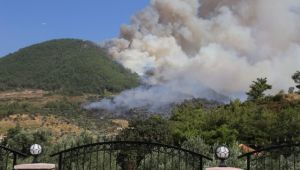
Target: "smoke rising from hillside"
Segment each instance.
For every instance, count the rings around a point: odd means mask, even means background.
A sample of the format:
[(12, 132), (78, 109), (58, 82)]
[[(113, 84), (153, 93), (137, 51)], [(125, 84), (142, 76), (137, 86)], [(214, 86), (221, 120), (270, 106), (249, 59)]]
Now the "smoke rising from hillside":
[(213, 99), (215, 95), (207, 94), (208, 87), (219, 93), (231, 96), (247, 91), (250, 83), (258, 77), (267, 77), (269, 82), (273, 85), (273, 92), (293, 86), (291, 75), (300, 68), (300, 0), (171, 0), (152, 0), (148, 7), (134, 16), (131, 24), (122, 26), (120, 38), (109, 41), (105, 45), (114, 59), (126, 67), (139, 74), (148, 88), (141, 87), (124, 92), (112, 100), (105, 100), (92, 104), (90, 108), (103, 108), (114, 109), (120, 106), (129, 108), (133, 107), (148, 106), (158, 108), (162, 105), (195, 97), (206, 97)]

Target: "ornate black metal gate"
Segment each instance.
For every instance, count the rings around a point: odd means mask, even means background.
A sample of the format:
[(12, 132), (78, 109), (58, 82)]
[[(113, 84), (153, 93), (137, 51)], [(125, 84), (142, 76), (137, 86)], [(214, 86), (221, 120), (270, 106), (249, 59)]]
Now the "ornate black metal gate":
[(204, 166), (205, 161), (210, 161), (212, 159), (201, 154), (177, 147), (158, 143), (135, 141), (114, 141), (112, 142), (104, 142), (85, 145), (65, 150), (51, 155), (51, 157), (56, 156), (58, 157), (58, 164), (59, 170), (134, 170), (182, 170), (180, 169), (189, 170), (202, 170)]
[(272, 146), (261, 149), (241, 155), (239, 158), (246, 158), (247, 160), (247, 165), (245, 168), (248, 170), (257, 170), (255, 169), (262, 170), (300, 170), (300, 143), (296, 143), (298, 144), (289, 144), (276, 146)]
[(0, 170), (12, 170), (14, 166), (17, 162), (18, 156), (25, 157), (28, 155), (22, 153), (8, 148), (0, 145)]

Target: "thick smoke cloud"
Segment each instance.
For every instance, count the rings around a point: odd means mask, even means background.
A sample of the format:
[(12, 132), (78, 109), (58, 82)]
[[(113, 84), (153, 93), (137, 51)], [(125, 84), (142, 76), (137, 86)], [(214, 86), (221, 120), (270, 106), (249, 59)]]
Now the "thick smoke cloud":
[(171, 0), (152, 0), (148, 7), (133, 17), (131, 24), (122, 26), (120, 38), (109, 41), (105, 45), (114, 59), (126, 67), (139, 74), (147, 88), (141, 87), (124, 92), (112, 100), (104, 100), (89, 106), (93, 108), (106, 108), (112, 110), (119, 108), (126, 108), (148, 106), (155, 108), (174, 102), (180, 102), (185, 99), (200, 97), (213, 99), (217, 96), (209, 92), (208, 87), (219, 93), (233, 97), (237, 97), (248, 89), (250, 83), (258, 77), (266, 77), (273, 86), (272, 94), (282, 89), (287, 89), (294, 84), (290, 77), (295, 71), (300, 69), (300, 0)]

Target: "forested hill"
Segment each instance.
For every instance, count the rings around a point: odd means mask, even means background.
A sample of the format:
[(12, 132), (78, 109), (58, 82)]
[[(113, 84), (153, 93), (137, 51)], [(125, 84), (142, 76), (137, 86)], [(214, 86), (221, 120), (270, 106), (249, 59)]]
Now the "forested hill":
[(102, 48), (91, 42), (75, 39), (60, 39), (58, 40), (53, 40), (30, 46), (8, 55), (0, 59), (0, 91), (6, 90), (30, 88), (33, 89), (41, 89), (51, 91), (62, 92), (67, 94), (90, 93), (98, 93), (102, 94), (104, 91), (117, 92), (137, 86), (139, 82), (137, 75), (132, 73), (117, 63), (110, 59)]

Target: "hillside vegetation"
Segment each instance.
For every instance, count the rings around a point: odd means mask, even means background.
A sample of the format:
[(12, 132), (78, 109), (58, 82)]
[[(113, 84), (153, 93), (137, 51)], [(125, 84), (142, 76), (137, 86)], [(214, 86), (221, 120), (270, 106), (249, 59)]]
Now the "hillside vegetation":
[(109, 59), (107, 55), (103, 49), (91, 42), (87, 41), (72, 39), (62, 39), (58, 40), (53, 40), (30, 46), (8, 55), (0, 59), (0, 91), (8, 90), (23, 89), (27, 88), (34, 89), (40, 89), (50, 91), (60, 92), (66, 94), (73, 94), (92, 93), (103, 94), (106, 92), (111, 92), (115, 93), (130, 88), (137, 86), (139, 82), (137, 75), (124, 68), (119, 64)]
[(300, 141), (300, 119), (299, 115), (300, 111), (300, 99), (290, 100), (290, 96), (296, 97), (300, 96), (296, 94), (286, 95), (288, 94), (280, 96), (270, 96), (258, 101), (251, 101), (241, 102), (238, 100), (232, 101), (230, 104), (207, 110), (200, 105), (182, 104), (174, 108), (171, 118), (168, 121), (173, 132), (173, 134), (176, 140), (180, 140), (179, 142), (195, 137), (200, 137), (205, 140), (208, 144), (220, 143), (233, 144), (237, 141), (251, 146), (262, 146), (274, 144), (287, 143), (298, 141)]
[(54, 136), (58, 138), (66, 134), (72, 133), (77, 134), (81, 134), (79, 133), (85, 130), (81, 128), (71, 123), (71, 122), (53, 115), (46, 116), (42, 116), (38, 114), (37, 115), (23, 114), (15, 114), (9, 116), (2, 119), (0, 119), (0, 125), (1, 127), (0, 132), (0, 136), (5, 136), (6, 132), (10, 129), (14, 128), (17, 126), (33, 131), (39, 129), (45, 129), (51, 131)]
[[(157, 136), (155, 138), (166, 142), (171, 141), (178, 145), (182, 145), (186, 142), (196, 140), (199, 147), (204, 143), (212, 146), (216, 144), (226, 144), (230, 146), (237, 146), (238, 143), (246, 146), (250, 146), (256, 149), (264, 146), (295, 143), (300, 142), (300, 95), (299, 91), (294, 91), (293, 87), (289, 88), (289, 94), (282, 91), (275, 95), (266, 95), (265, 91), (270, 90), (273, 86), (267, 83), (267, 78), (257, 78), (250, 86), (247, 100), (243, 102), (237, 99), (232, 101), (228, 104), (224, 105), (217, 105), (214, 107), (207, 107), (205, 100), (197, 99), (187, 101), (174, 107), (170, 118), (153, 117), (147, 120), (138, 120), (130, 123), (129, 130), (122, 131), (126, 136), (133, 136), (150, 137)], [(295, 84), (299, 84), (298, 78)], [(295, 76), (291, 77), (295, 80)], [(159, 124), (162, 126), (157, 126)]]
[[(14, 118), (12, 123), (14, 125), (5, 127), (1, 125), (1, 121), (7, 122), (12, 115), (27, 115), (30, 117), (38, 119), (37, 117), (40, 115), (45, 118), (53, 116), (63, 120), (67, 120), (68, 123), (81, 127), (81, 128), (96, 132), (100, 134), (106, 134), (115, 133), (116, 127), (123, 127), (120, 125), (118, 125), (110, 120), (103, 120), (96, 115), (90, 114), (87, 110), (82, 109), (81, 105), (87, 101), (99, 98), (99, 95), (86, 94), (79, 96), (65, 96), (63, 95), (50, 93), (46, 91), (38, 90), (31, 90), (27, 89), (22, 91), (10, 91), (0, 92), (0, 135), (4, 135), (8, 128), (14, 127), (18, 122), (21, 127), (31, 128), (29, 127), (31, 126), (35, 128), (35, 123), (31, 124), (27, 121), (23, 121), (22, 116), (18, 116)], [(6, 124), (10, 124), (9, 120)]]

